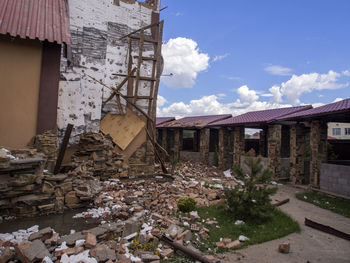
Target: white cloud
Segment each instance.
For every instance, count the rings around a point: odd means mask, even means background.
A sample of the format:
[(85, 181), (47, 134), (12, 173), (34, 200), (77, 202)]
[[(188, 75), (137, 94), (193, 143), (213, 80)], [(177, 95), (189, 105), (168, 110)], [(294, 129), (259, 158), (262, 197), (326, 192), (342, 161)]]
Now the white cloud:
[(334, 102), (338, 102), (344, 100), (343, 98), (338, 98), (340, 97), (336, 98), (333, 102), (334, 104)]
[(182, 16), (184, 14), (180, 12), (178, 12), (174, 15), (177, 16)]
[(350, 76), (350, 70), (346, 70), (342, 71), (342, 74), (345, 76)]
[(158, 94), (157, 99), (157, 106), (161, 107), (164, 106), (165, 103), (167, 103), (167, 100), (162, 96)]
[(292, 69), (285, 67), (284, 67), (277, 65), (272, 65), (264, 68), (264, 70), (270, 74), (275, 75), (284, 76), (288, 76), (292, 75)]
[(250, 90), (247, 85), (244, 85), (237, 89), (237, 92), (239, 96), (239, 98), (237, 101), (237, 102), (246, 103), (252, 103), (260, 98), (255, 90)]
[(294, 75), (287, 81), (282, 83), (280, 88), (280, 92), (286, 97), (289, 103), (295, 104), (299, 104), (301, 95), (305, 93), (309, 93), (315, 90), (324, 90), (328, 89), (329, 90), (341, 88), (348, 86), (348, 84), (342, 84), (337, 82), (341, 74), (331, 70), (325, 74), (313, 73), (307, 74), (303, 74), (298, 76)]
[(276, 85), (272, 86), (269, 90), (270, 91), (273, 98), (272, 97), (273, 102), (280, 103), (283, 101), (282, 96), (282, 94), (280, 90), (280, 87)]
[(242, 114), (249, 111), (253, 111), (277, 108), (286, 107), (290, 107), (291, 105), (272, 102), (258, 101), (257, 91), (251, 90), (246, 86), (243, 86), (236, 90), (239, 97), (236, 101), (228, 103), (221, 103), (220, 100), (221, 99), (219, 95), (214, 95), (204, 96), (196, 100), (191, 100), (187, 105), (183, 102), (176, 102), (172, 104), (167, 107), (158, 108), (157, 112), (157, 116), (173, 116), (179, 118), (186, 116), (205, 115), (230, 114), (234, 115), (234, 116)]
[(231, 54), (228, 53), (226, 53), (222, 55), (218, 55), (213, 58), (212, 62), (214, 62), (222, 60)]
[(162, 77), (161, 80), (166, 86), (174, 88), (192, 88), (195, 83), (198, 73), (207, 69), (209, 65), (209, 61), (210, 57), (207, 54), (199, 52), (198, 45), (194, 40), (186, 38), (179, 37), (174, 39), (170, 39), (167, 43), (163, 44), (162, 50), (162, 54), (164, 58), (164, 75), (173, 74), (173, 76), (169, 77)]

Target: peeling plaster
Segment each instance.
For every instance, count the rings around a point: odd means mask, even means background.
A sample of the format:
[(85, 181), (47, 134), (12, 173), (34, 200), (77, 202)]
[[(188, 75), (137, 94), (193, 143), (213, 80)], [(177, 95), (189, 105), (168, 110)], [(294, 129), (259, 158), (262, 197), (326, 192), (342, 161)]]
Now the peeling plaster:
[[(112, 75), (116, 73), (127, 74), (127, 57), (128, 47), (127, 40), (119, 41), (120, 37), (151, 23), (152, 8), (146, 7), (144, 3), (119, 1), (119, 5), (115, 5), (113, 0), (69, 0), (70, 23), (72, 42), (73, 69), (67, 67), (66, 59), (62, 59), (61, 66), (61, 80), (59, 86), (58, 111), (57, 124), (61, 135), (69, 122), (75, 126), (72, 135), (72, 142), (77, 142), (79, 133), (89, 131), (98, 131), (101, 118), (106, 112), (119, 113), (115, 102), (109, 103), (102, 108), (102, 103), (110, 94), (110, 90), (86, 77), (83, 73), (90, 75), (110, 86), (116, 86), (125, 78)], [(140, 81), (138, 95), (143, 96), (150, 96), (150, 82)], [(141, 69), (141, 75), (150, 77), (152, 70), (152, 62), (143, 62)], [(150, 56), (153, 52), (153, 45), (144, 45), (144, 56)], [(148, 100), (138, 100), (137, 104), (147, 113), (148, 107)], [(133, 45), (133, 56), (138, 55), (136, 41)], [(121, 90), (121, 94), (127, 94), (127, 84)], [(133, 59), (133, 68), (138, 60)], [(122, 98), (121, 102), (125, 107), (125, 102)], [(145, 33), (150, 35), (150, 29)], [(159, 2), (157, 6), (159, 11)], [(135, 111), (136, 115), (140, 113)]]

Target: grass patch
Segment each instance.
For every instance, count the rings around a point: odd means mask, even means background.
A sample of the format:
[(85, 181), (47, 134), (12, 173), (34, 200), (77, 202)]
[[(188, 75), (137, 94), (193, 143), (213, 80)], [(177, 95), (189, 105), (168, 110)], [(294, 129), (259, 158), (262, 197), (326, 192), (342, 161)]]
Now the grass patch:
[(348, 200), (337, 197), (333, 197), (325, 194), (314, 192), (306, 192), (302, 193), (298, 193), (296, 194), (296, 198), (303, 201), (308, 202), (317, 206), (334, 212), (347, 217), (350, 217), (350, 201)]
[[(199, 207), (197, 208), (199, 216), (203, 219), (210, 218), (215, 218), (219, 223), (220, 228), (214, 227), (207, 227), (210, 230), (209, 237), (200, 248), (203, 251), (208, 252), (208, 247), (212, 250), (216, 247), (216, 243), (222, 238), (230, 238), (234, 240), (238, 239), (239, 235), (243, 235), (249, 238), (247, 242), (242, 242), (242, 247), (255, 244), (261, 243), (282, 237), (294, 232), (300, 232), (299, 224), (286, 214), (277, 209), (274, 210), (272, 218), (266, 222), (258, 223), (255, 221), (246, 221), (245, 224), (239, 225), (234, 224), (235, 220), (241, 218), (234, 218), (225, 211), (225, 204), (219, 204), (206, 207)], [(217, 252), (224, 252), (228, 249), (221, 249)]]

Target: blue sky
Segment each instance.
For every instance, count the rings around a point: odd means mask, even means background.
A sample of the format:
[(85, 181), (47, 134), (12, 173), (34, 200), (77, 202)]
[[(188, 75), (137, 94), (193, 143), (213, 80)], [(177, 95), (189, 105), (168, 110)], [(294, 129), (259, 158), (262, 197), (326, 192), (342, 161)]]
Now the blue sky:
[(169, 6), (161, 12), (161, 19), (165, 20), (163, 39), (163, 56), (165, 61), (164, 76), (173, 72), (173, 77), (163, 76), (159, 90), (158, 116), (181, 116), (229, 113), (236, 115), (248, 111), (304, 104), (319, 105), (350, 97), (350, 0), (335, 0), (331, 1), (321, 0), (254, 0), (230, 0), (211, 1), (203, 0), (161, 0), (161, 7)]

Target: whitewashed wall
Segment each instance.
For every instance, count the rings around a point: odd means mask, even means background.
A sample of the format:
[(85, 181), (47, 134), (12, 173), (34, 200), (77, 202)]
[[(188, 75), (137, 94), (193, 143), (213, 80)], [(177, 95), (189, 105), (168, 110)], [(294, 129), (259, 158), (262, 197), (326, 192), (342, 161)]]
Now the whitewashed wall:
[[(58, 112), (57, 122), (59, 131), (61, 137), (68, 123), (72, 123), (74, 127), (71, 143), (77, 142), (79, 133), (99, 130), (100, 120), (106, 112), (119, 113), (116, 104), (112, 103), (102, 108), (102, 103), (110, 94), (110, 90), (84, 76), (83, 72), (101, 81), (110, 86), (118, 85), (124, 79), (111, 74), (116, 73), (127, 74), (127, 39), (120, 41), (120, 37), (144, 26), (151, 24), (152, 10), (136, 2), (132, 4), (120, 1), (120, 6), (113, 4), (114, 0), (69, 0), (70, 25), (72, 37), (73, 68), (67, 66), (66, 60), (62, 58), (61, 69), (61, 79), (59, 87)], [(150, 83), (140, 81), (139, 95), (149, 95), (150, 89)], [(151, 76), (152, 63), (142, 63), (141, 76)], [(144, 48), (144, 57), (153, 54), (153, 46), (149, 45)], [(138, 105), (147, 112), (148, 108), (148, 100), (138, 101)], [(133, 55), (138, 55), (137, 42), (135, 42)], [(126, 94), (126, 84), (121, 93)], [(134, 67), (138, 60), (134, 59)], [(121, 103), (125, 104), (123, 98)]]

